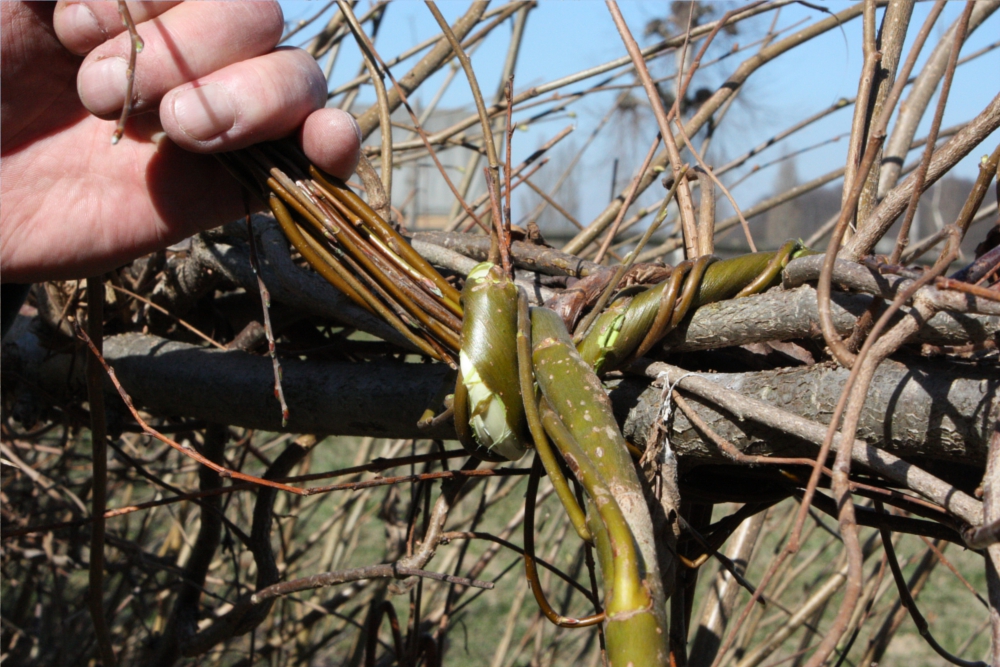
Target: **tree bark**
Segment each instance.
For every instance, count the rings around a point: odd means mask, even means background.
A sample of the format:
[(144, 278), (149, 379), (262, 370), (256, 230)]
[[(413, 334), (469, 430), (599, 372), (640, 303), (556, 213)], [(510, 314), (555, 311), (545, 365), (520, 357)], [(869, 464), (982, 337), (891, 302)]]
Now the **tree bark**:
[[(875, 374), (855, 437), (899, 456), (950, 460), (977, 466), (985, 465), (992, 425), (988, 417), (996, 404), (1000, 380), (1000, 368), (972, 368), (928, 362), (904, 364), (886, 360)], [(827, 423), (850, 371), (832, 364), (818, 364), (814, 366), (750, 373), (697, 373), (720, 386), (822, 424)], [(748, 454), (784, 456), (815, 456), (815, 446), (804, 447), (799, 439), (729, 414), (692, 395), (688, 401), (713, 430)], [(630, 441), (643, 447), (653, 422), (660, 415), (662, 388), (629, 377), (612, 393), (620, 419), (624, 420), (624, 433)], [(704, 441), (683, 414), (676, 414), (670, 430), (670, 444), (679, 458), (689, 461), (728, 461), (715, 446)]]
[[(394, 438), (455, 438), (450, 422), (422, 431), (415, 424), (436, 397), (454, 381), (449, 370), (441, 364), (371, 363), (283, 360), (283, 387), (290, 410), (289, 423), (282, 428), (280, 407), (274, 396), (271, 360), (239, 351), (212, 350), (132, 332), (105, 339), (105, 356), (137, 405), (160, 416), (180, 416), (264, 430)], [(876, 373), (857, 436), (899, 456), (919, 456), (984, 467), (992, 425), (988, 418), (997, 403), (1000, 374), (994, 363), (973, 367), (922, 360), (907, 363), (887, 362)], [(48, 352), (35, 333), (22, 323), (3, 345), (4, 393), (15, 419), (27, 422), (32, 403), (50, 404), (32, 395), (65, 398), (83, 390), (82, 364), (70, 354)], [(848, 372), (820, 363), (814, 366), (764, 372), (700, 375), (733, 390), (821, 423), (826, 423)], [(690, 402), (710, 425), (741, 450), (759, 454), (814, 454), (813, 448), (794, 438), (731, 416), (692, 398)], [(627, 377), (610, 391), (616, 414), (628, 438), (641, 446), (661, 407), (661, 389), (643, 378)], [(724, 461), (714, 446), (705, 443), (682, 415), (677, 416), (670, 431), (671, 445), (683, 463)], [(109, 410), (121, 405), (119, 398), (112, 398)], [(105, 391), (115, 392), (108, 380)]]

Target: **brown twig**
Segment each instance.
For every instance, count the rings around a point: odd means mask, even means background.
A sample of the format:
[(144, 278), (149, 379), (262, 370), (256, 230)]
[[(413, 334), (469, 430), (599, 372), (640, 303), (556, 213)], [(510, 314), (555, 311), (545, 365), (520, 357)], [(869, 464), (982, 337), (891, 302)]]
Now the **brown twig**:
[(269, 292), (261, 276), (259, 266), (259, 259), (257, 255), (256, 242), (251, 217), (248, 212), (245, 219), (247, 229), (250, 261), (253, 272), (256, 278), (261, 300), (264, 326), (268, 344), (268, 352), (272, 362), (274, 377), (274, 393), (280, 404), (283, 426), (287, 425), (289, 414), (289, 409), (285, 400), (281, 379), (282, 375), (280, 363), (277, 357), (275, 339), (271, 324), (269, 311), (271, 306)]
[(337, 0), (338, 5), (346, 20), (357, 42), (370, 75), (371, 80), (376, 92), (381, 138), (381, 154), (380, 173), (382, 186), (386, 199), (386, 214), (391, 201), (392, 191), (393, 148), (392, 144), (391, 117), (391, 111), (383, 77), (383, 73), (377, 64), (373, 46), (367, 37), (354, 14), (350, 3), (345, 0)]
[[(641, 80), (658, 125), (661, 137), (667, 150), (674, 179), (678, 179), (683, 165), (670, 126), (671, 115), (667, 114), (657, 89), (649, 73), (642, 54), (617, 5), (613, 0), (607, 0), (607, 5), (619, 33), (633, 63), (637, 75)], [(677, 195), (687, 257), (693, 258), (698, 255), (697, 228), (690, 189), (686, 181), (680, 183)], [(643, 170), (632, 186), (633, 196), (637, 196), (641, 191), (639, 182), (644, 174)], [(690, 36), (690, 29), (685, 33), (685, 43)]]
[[(845, 419), (841, 428), (842, 437), (849, 441), (854, 439), (871, 380), (878, 365), (893, 352), (933, 314), (933, 308), (926, 303), (918, 302), (908, 317), (887, 331), (880, 341), (879, 335), (886, 328), (891, 317), (921, 286), (933, 280), (936, 275), (944, 271), (958, 253), (958, 238), (955, 234), (950, 248), (941, 256), (932, 269), (897, 296), (875, 324), (858, 354), (832, 416), (817, 462), (822, 461), (831, 446), (842, 414)], [(848, 481), (853, 453), (846, 447), (838, 450), (833, 468), (832, 488), (840, 509), (840, 526), (848, 561), (848, 581), (838, 614), (823, 640), (808, 662), (806, 667), (818, 667), (835, 647), (845, 630), (861, 590), (861, 549), (857, 534), (857, 526)], [(814, 469), (803, 503), (805, 507), (818, 482), (819, 471)], [(804, 509), (799, 515), (804, 521)], [(859, 173), (859, 182), (865, 177)]]
[[(722, 191), (732, 206), (741, 225), (751, 252), (757, 252), (757, 248), (750, 231), (749, 224), (736, 201), (729, 190), (718, 178), (691, 143), (683, 126), (676, 117), (674, 121), (678, 128), (678, 133), (701, 168), (701, 172), (705, 173), (710, 180)], [(699, 248), (708, 248), (709, 242), (701, 239), (702, 229), (707, 229), (706, 233), (710, 233), (714, 236), (715, 228), (713, 215), (711, 225), (699, 220), (698, 231)], [(703, 194), (703, 200), (706, 193), (712, 202), (712, 210), (714, 214), (714, 193), (710, 190)], [(699, 255), (711, 254), (711, 252), (699, 251)]]
[[(901, 603), (909, 613), (920, 634), (932, 649), (940, 656), (952, 664), (962, 667), (987, 667), (987, 663), (980, 661), (969, 661), (963, 660), (945, 650), (934, 638), (930, 633), (928, 623), (917, 607), (904, 578), (892, 544), (892, 535), (887, 527), (880, 526), (879, 530), (882, 537), (882, 543), (899, 595)], [(876, 500), (875, 507), (879, 512), (885, 512), (881, 502)]]
[(193, 333), (214, 347), (221, 350), (229, 349), (226, 346), (219, 343), (180, 317), (172, 313), (161, 306), (138, 294), (118, 285), (110, 284), (111, 288), (144, 303), (154, 309), (173, 319), (179, 324)]
[(593, 260), (597, 264), (601, 263), (610, 246), (612, 241), (616, 235), (626, 212), (636, 197), (639, 181), (648, 168), (654, 158), (656, 149), (660, 142), (660, 135), (657, 135), (652, 142), (643, 162), (631, 183), (623, 203)]
[(122, 111), (111, 138), (112, 145), (116, 145), (124, 135), (126, 124), (132, 108), (132, 96), (135, 78), (135, 70), (137, 55), (143, 48), (144, 44), (142, 39), (139, 35), (125, 0), (118, 0), (117, 5), (118, 11), (130, 37), (130, 50), (129, 61), (126, 71), (126, 86)]
[[(868, 137), (871, 123), (875, 120), (871, 116), (869, 103), (874, 83), (882, 56), (876, 44), (876, 4), (874, 0), (863, 0), (863, 36), (862, 41), (863, 63), (853, 115), (845, 169), (845, 177), (841, 200), (841, 210), (845, 209), (858, 182), (865, 180), (866, 174), (859, 177), (858, 173)], [(849, 236), (853, 230), (855, 213), (852, 209), (845, 234)]]
[[(93, 478), (91, 515), (93, 519), (90, 544), (89, 587), (88, 605), (102, 661), (111, 667), (117, 664), (116, 658), (104, 610), (104, 584), (105, 515), (107, 499), (107, 429), (101, 368), (91, 356), (87, 358), (87, 393), (90, 406), (92, 453), (92, 474)], [(87, 279), (87, 327), (91, 333), (87, 341), (98, 356), (103, 342), (103, 325), (105, 292), (103, 276), (95, 276)], [(77, 324), (78, 333), (83, 336), (87, 335)]]
[[(513, 169), (512, 176), (520, 176), (524, 170), (574, 130), (573, 126), (567, 126), (521, 163)], [(463, 212), (450, 220), (444, 227), (444, 231), (451, 232), (458, 228), (467, 219), (468, 214)], [(488, 194), (484, 193), (474, 200), (471, 206), (475, 211), (489, 200)], [(524, 179), (528, 178), (549, 158), (545, 158), (529, 172), (523, 175)]]
[[(499, 166), (492, 130), (487, 111), (471, 62), (458, 39), (434, 2), (428, 0), (427, 5), (446, 37), (466, 74), (477, 109), (482, 127), (484, 145), (486, 149), (489, 162), (489, 167), (494, 179), (495, 196), (500, 199), (499, 185), (500, 181)], [(473, 7), (481, 6), (485, 8), (486, 2), (474, 2)]]
[(955, 71), (957, 67), (958, 56), (965, 39), (969, 18), (975, 3), (967, 3), (958, 25), (951, 53), (945, 73), (939, 98), (921, 161), (916, 173), (913, 191), (902, 222), (895, 246), (889, 260), (891, 264), (897, 263), (907, 243), (912, 222), (914, 218), (928, 170), (936, 145), (938, 132), (939, 132)]
[(449, 177), (420, 122), (409, 101), (403, 88), (392, 74), (389, 68), (375, 49), (368, 38), (363, 32), (358, 32), (359, 38), (364, 40), (366, 50), (381, 66), (382, 70), (390, 79), (396, 92), (411, 118), (414, 125), (413, 131), (417, 133), (424, 142), (426, 149), (449, 188), (467, 215), (473, 219), (483, 230), (488, 232), (488, 228), (464, 199)]
[(347, 570), (319, 574), (273, 585), (256, 592), (250, 597), (250, 603), (256, 605), (274, 598), (306, 590), (310, 590), (364, 579), (385, 578), (403, 578), (414, 576), (483, 589), (491, 589), (495, 586), (492, 582), (469, 579), (420, 569), (401, 566), (395, 563), (364, 566)]

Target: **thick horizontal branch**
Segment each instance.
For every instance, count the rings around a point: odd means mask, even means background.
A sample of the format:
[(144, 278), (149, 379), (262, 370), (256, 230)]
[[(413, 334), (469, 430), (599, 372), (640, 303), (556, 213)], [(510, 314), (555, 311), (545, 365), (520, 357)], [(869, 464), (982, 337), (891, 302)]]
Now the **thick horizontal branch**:
[[(900, 456), (915, 456), (954, 460), (977, 466), (985, 465), (992, 424), (989, 416), (996, 407), (1000, 388), (1000, 370), (993, 363), (980, 368), (931, 361), (906, 364), (886, 360), (874, 375), (856, 437)], [(747, 373), (702, 373), (692, 374), (738, 394), (776, 407), (820, 424), (827, 424), (850, 371), (830, 363), (816, 366)], [(715, 431), (747, 454), (786, 456), (810, 455), (812, 448), (803, 448), (801, 438), (756, 425), (749, 417), (730, 414), (695, 396), (688, 401)], [(616, 400), (616, 408), (628, 408), (618, 416), (625, 420), (625, 435), (638, 445), (645, 445), (647, 434), (661, 407), (662, 388), (629, 378), (621, 384), (621, 391), (633, 393), (632, 401)], [(670, 444), (679, 456), (700, 459), (727, 460), (712, 444), (704, 441), (682, 414), (677, 414), (670, 432)]]
[[(704, 350), (751, 343), (800, 338), (821, 338), (815, 289), (807, 284), (790, 290), (774, 289), (763, 294), (725, 301), (701, 307), (665, 339), (664, 346), (675, 351)], [(962, 345), (971, 343), (980, 346), (1000, 335), (1000, 316), (939, 312), (914, 337), (914, 342), (936, 345)], [(868, 307), (874, 298), (870, 295), (834, 292), (832, 298), (832, 318), (837, 332), (846, 336), (852, 332), (856, 320)]]
[[(212, 350), (148, 335), (130, 333), (106, 338), (104, 356), (138, 407), (163, 417), (189, 417), (210, 422), (272, 431), (395, 438), (455, 438), (450, 423), (424, 432), (415, 425), (446, 383), (453, 383), (450, 369), (442, 364), (318, 362), (282, 358), (282, 383), (290, 414), (287, 426), (282, 428), (281, 409), (275, 396), (271, 359), (238, 351)], [(48, 405), (54, 396), (60, 400), (82, 395), (81, 359), (68, 354), (49, 354), (31, 331), (23, 331), (17, 336), (8, 336), (3, 349), (4, 390), (15, 394), (15, 413), (40, 414), (31, 404)], [(109, 380), (105, 385), (109, 410), (125, 409)], [(33, 397), (39, 388), (46, 399)]]
[[(265, 430), (401, 438), (455, 438), (450, 422), (422, 432), (415, 424), (436, 396), (453, 381), (450, 371), (442, 364), (374, 363), (369, 364), (284, 359), (283, 387), (290, 410), (290, 422), (282, 428), (280, 407), (274, 396), (271, 364), (268, 358), (235, 351), (212, 350), (141, 334), (126, 334), (105, 339), (105, 356), (138, 406), (160, 416), (181, 416)], [(1000, 372), (995, 366), (977, 368), (931, 360), (907, 366), (887, 361), (875, 376), (857, 436), (873, 445), (902, 456), (920, 456), (977, 466), (985, 464), (991, 413), (996, 409)], [(820, 365), (779, 371), (733, 374), (699, 374), (722, 386), (822, 424), (827, 421), (847, 374), (843, 369)], [(4, 391), (23, 414), (31, 414), (31, 403), (46, 405), (54, 398), (83, 390), (82, 365), (69, 354), (50, 354), (30, 330), (20, 326), (17, 336), (9, 336), (3, 349)], [(742, 450), (758, 454), (807, 455), (813, 450), (798, 438), (739, 419), (692, 399), (692, 404), (712, 427)], [(619, 419), (630, 439), (642, 445), (661, 406), (661, 388), (650, 386), (648, 380), (629, 377), (610, 393)], [(693, 461), (723, 461), (717, 449), (705, 443), (682, 416), (676, 417), (670, 439), (680, 457)], [(46, 400), (30, 398), (35, 391), (48, 396)], [(108, 409), (121, 403), (113, 396)]]
[[(578, 277), (584, 277), (601, 267), (599, 265), (571, 254), (564, 253), (554, 249), (521, 241), (514, 241), (511, 248), (512, 257), (515, 267), (551, 275), (564, 275)], [(485, 261), (488, 255), (490, 242), (488, 237), (454, 232), (419, 232), (413, 235), (413, 240), (443, 247), (479, 261)]]

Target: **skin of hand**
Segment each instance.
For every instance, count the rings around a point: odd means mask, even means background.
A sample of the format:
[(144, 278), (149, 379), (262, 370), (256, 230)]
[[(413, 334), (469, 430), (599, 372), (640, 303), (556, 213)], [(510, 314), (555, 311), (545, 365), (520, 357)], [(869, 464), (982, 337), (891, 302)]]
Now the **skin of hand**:
[(245, 196), (239, 185), (210, 153), (235, 149), (297, 133), (306, 154), (316, 165), (337, 176), (348, 178), (357, 164), (361, 139), (357, 124), (347, 112), (325, 108), (327, 83), (315, 61), (301, 49), (275, 48), (284, 27), (282, 12), (276, 1), (259, 2), (129, 2), (130, 11), (145, 44), (137, 59), (133, 97), (135, 107), (122, 140), (113, 147), (110, 140), (124, 101), (130, 41), (114, 2), (0, 2), (2, 113), (0, 117), (0, 276), (4, 282), (31, 282), (96, 275), (198, 232), (244, 216)]

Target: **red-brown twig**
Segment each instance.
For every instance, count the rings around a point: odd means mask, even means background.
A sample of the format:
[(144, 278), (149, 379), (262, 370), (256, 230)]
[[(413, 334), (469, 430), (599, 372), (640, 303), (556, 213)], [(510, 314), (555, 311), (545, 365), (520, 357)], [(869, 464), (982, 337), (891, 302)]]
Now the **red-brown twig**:
[(284, 393), (281, 381), (282, 375), (280, 363), (277, 357), (275, 339), (270, 319), (270, 294), (259, 271), (259, 259), (257, 254), (255, 237), (251, 218), (248, 212), (246, 216), (246, 223), (248, 238), (250, 263), (257, 282), (261, 301), (265, 332), (268, 343), (268, 352), (272, 362), (274, 378), (274, 394), (280, 403), (282, 418), (282, 427), (286, 426), (289, 418), (289, 409), (285, 400)]
[(962, 292), (990, 300), (1000, 302), (1000, 293), (990, 289), (981, 286), (947, 278), (939, 277), (935, 279), (935, 287), (946, 290), (953, 290)]
[[(367, 464), (331, 471), (291, 477), (279, 478), (273, 481), (288, 483), (296, 483), (354, 475), (367, 472), (375, 472), (402, 466), (469, 456), (464, 449), (386, 459), (378, 458)], [(179, 502), (195, 500), (246, 490), (254, 489), (255, 485), (242, 483), (204, 491), (184, 493), (143, 503), (111, 509), (104, 513), (104, 518), (112, 518), (143, 510)], [(95, 520), (93, 516), (75, 520), (38, 526), (5, 529), (2, 538), (6, 539), (30, 534), (46, 532), (85, 525)], [(381, 478), (379, 482), (386, 483), (386, 478)], [(480, 472), (480, 476), (486, 476), (486, 472)], [(390, 482), (395, 479), (401, 478), (389, 478)]]
[[(912, 314), (886, 332), (885, 336), (880, 340), (881, 333), (888, 325), (890, 318), (925, 284), (944, 271), (957, 254), (960, 237), (956, 230), (948, 247), (931, 270), (900, 293), (875, 324), (858, 354), (834, 411), (817, 462), (821, 463), (831, 446), (842, 415), (841, 437), (849, 443), (854, 440), (860, 416), (871, 381), (877, 366), (903, 343), (933, 312), (933, 308), (921, 301), (916, 305)], [(844, 632), (861, 592), (862, 558), (853, 503), (848, 483), (851, 464), (850, 447), (842, 447), (837, 453), (833, 468), (832, 489), (840, 509), (840, 527), (848, 562), (848, 578), (843, 599), (837, 615), (823, 640), (808, 662), (806, 667), (818, 667), (835, 647)], [(818, 483), (819, 471), (814, 469), (805, 498), (810, 498)], [(804, 510), (800, 510), (800, 516), (804, 520)], [(859, 174), (859, 182), (865, 178)]]
[(300, 495), (307, 495), (305, 490), (274, 482), (228, 469), (211, 461), (192, 448), (180, 444), (160, 433), (145, 421), (134, 406), (131, 399), (118, 380), (113, 368), (108, 364), (90, 337), (82, 329), (78, 329), (77, 334), (88, 346), (91, 352), (102, 365), (129, 411), (142, 428), (144, 433), (158, 440), (215, 471), (223, 477), (237, 479), (259, 485), (271, 487)]

